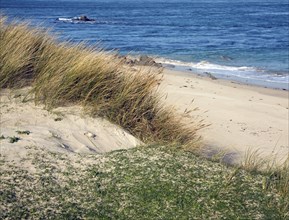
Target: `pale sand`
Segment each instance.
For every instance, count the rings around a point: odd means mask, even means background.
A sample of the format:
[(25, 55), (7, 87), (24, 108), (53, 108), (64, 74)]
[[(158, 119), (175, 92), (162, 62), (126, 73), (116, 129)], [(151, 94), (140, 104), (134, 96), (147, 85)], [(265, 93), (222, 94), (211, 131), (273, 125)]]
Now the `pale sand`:
[[(278, 163), (284, 161), (289, 152), (288, 141), (288, 91), (283, 91), (243, 85), (221, 80), (213, 80), (184, 72), (180, 72), (164, 69), (164, 79), (161, 85), (161, 92), (168, 95), (163, 97), (166, 102), (175, 106), (181, 112), (198, 107), (198, 111), (193, 112), (193, 115), (199, 119), (204, 119), (206, 124), (212, 124), (199, 132), (203, 137), (203, 144), (213, 150), (227, 150), (234, 153), (237, 159), (242, 157), (249, 148), (253, 150), (260, 149), (263, 157), (276, 155)], [(4, 135), (5, 139), (0, 141), (0, 153), (4, 154), (11, 151), (20, 152), (24, 146), (33, 146), (44, 147), (54, 151), (82, 153), (94, 153), (98, 154), (115, 150), (134, 147), (142, 144), (141, 142), (119, 127), (99, 118), (92, 118), (84, 115), (79, 107), (70, 107), (54, 109), (52, 113), (44, 109), (44, 106), (35, 106), (33, 101), (22, 103), (27, 90), (22, 90), (14, 92), (2, 90), (0, 94), (1, 101), (0, 136)], [(9, 143), (8, 135), (20, 137), (19, 141), (15, 143)], [(29, 135), (20, 135), (15, 132), (25, 130), (31, 131)], [(54, 120), (60, 117), (60, 121)]]
[(205, 145), (214, 149), (229, 150), (229, 152), (235, 152), (237, 158), (242, 158), (248, 149), (252, 151), (259, 149), (263, 157), (269, 156), (273, 158), (275, 154), (278, 162), (284, 161), (289, 154), (288, 135), (288, 91), (277, 90), (238, 84), (223, 80), (211, 80), (213, 79), (198, 76), (191, 73), (175, 71), (164, 69), (164, 79), (161, 86), (161, 90), (168, 96), (164, 99), (170, 104), (174, 104), (181, 113), (186, 109), (192, 109), (196, 107), (200, 109), (192, 114), (198, 115), (204, 119), (206, 124), (211, 124), (210, 126), (200, 131)]
[[(34, 101), (23, 102), (27, 93), (27, 89), (14, 92), (2, 90), (0, 94), (1, 101), (0, 104), (1, 111), (0, 124), (0, 136), (2, 135), (6, 138), (0, 141), (0, 153), (3, 155), (9, 155), (14, 156), (25, 152), (25, 146), (33, 146), (45, 148), (52, 151), (70, 152), (86, 154), (99, 154), (115, 150), (131, 148), (142, 144), (141, 142), (118, 126), (114, 125), (103, 119), (99, 118), (92, 118), (83, 114), (82, 108), (76, 106), (53, 109), (53, 111), (46, 111), (43, 105), (35, 106)], [(19, 142), (9, 143), (9, 137), (20, 137)], [(17, 131), (28, 131), (32, 133), (28, 134), (18, 134)]]

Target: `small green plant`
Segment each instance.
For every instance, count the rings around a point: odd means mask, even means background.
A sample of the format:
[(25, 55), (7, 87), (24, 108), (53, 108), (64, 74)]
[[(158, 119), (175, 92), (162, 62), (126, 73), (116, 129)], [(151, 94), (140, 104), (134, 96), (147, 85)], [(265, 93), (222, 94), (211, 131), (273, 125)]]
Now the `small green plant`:
[(9, 137), (9, 143), (15, 143), (19, 141), (21, 139), (18, 137), (12, 136), (14, 137)]
[(28, 130), (21, 131), (17, 130), (16, 133), (21, 135), (22, 134), (30, 135), (28, 134), (32, 133)]
[(0, 137), (0, 141), (1, 140), (5, 139), (4, 135), (1, 135)]
[(62, 118), (58, 117), (53, 120), (55, 121), (62, 121), (64, 119)]

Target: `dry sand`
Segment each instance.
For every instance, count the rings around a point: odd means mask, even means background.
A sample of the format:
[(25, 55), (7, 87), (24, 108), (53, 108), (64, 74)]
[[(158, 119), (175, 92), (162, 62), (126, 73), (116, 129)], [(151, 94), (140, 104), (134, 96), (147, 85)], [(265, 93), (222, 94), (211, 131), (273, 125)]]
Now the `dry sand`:
[(222, 80), (213, 80), (209, 78), (198, 76), (191, 73), (181, 72), (165, 69), (164, 72), (164, 79), (161, 89), (167, 96), (166, 101), (176, 106), (178, 110), (182, 112), (186, 109), (198, 107), (198, 111), (194, 112), (195, 115), (199, 115), (204, 119), (206, 124), (211, 124), (210, 126), (202, 130), (201, 133), (205, 145), (214, 149), (228, 150), (238, 158), (246, 153), (249, 149), (253, 151), (258, 149), (264, 158), (270, 155), (271, 159), (275, 154), (278, 162), (283, 161), (289, 155), (288, 134), (288, 91), (276, 90), (246, 85), (242, 85), (228, 81)]
[[(29, 146), (43, 147), (49, 150), (54, 151), (82, 153), (91, 153), (98, 154), (120, 149), (124, 149), (139, 146), (141, 142), (119, 127), (110, 123), (104, 119), (98, 118), (92, 118), (83, 114), (82, 108), (76, 106), (53, 109), (53, 111), (46, 111), (43, 105), (35, 106), (33, 101), (24, 102), (28, 89), (15, 91), (2, 90), (0, 94), (1, 101), (0, 104), (1, 111), (0, 124), (0, 136), (3, 135), (5, 139), (0, 140), (0, 153), (5, 155), (21, 154), (21, 151), (25, 151), (24, 147)], [(14, 143), (10, 143), (10, 137), (17, 137), (21, 139)], [(20, 134), (16, 131), (29, 131), (29, 134)]]
[[(223, 80), (213, 80), (209, 78), (197, 76), (191, 73), (181, 72), (164, 69), (164, 79), (161, 85), (161, 92), (167, 94), (165, 101), (175, 106), (181, 112), (198, 107), (198, 111), (193, 112), (193, 116), (204, 119), (206, 124), (210, 124), (210, 126), (200, 131), (205, 146), (212, 152), (225, 149), (234, 160), (242, 158), (249, 148), (253, 151), (259, 149), (263, 157), (269, 156), (273, 158), (275, 154), (279, 163), (285, 160), (289, 153), (288, 136), (288, 91), (276, 90), (239, 84)], [(83, 115), (81, 108), (75, 106), (55, 109), (51, 112), (44, 109), (44, 106), (35, 106), (33, 101), (23, 102), (27, 90), (20, 90), (13, 92), (3, 89), (0, 94), (1, 101), (0, 136), (4, 135), (5, 139), (0, 141), (0, 154), (10, 151), (20, 152), (25, 145), (43, 147), (58, 151), (82, 153), (102, 153), (114, 150), (130, 148), (140, 145), (142, 143), (119, 127), (99, 118), (93, 118)], [(9, 137), (21, 137), (17, 143), (9, 143)], [(28, 135), (24, 134), (17, 134), (17, 131), (27, 131), (32, 132)], [(232, 159), (228, 156), (227, 160)]]

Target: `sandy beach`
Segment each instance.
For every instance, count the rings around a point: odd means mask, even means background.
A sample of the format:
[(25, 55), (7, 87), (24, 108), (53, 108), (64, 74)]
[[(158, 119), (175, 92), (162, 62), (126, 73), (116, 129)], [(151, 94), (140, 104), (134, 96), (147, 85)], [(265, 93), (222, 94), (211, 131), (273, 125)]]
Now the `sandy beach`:
[[(257, 150), (261, 157), (275, 159), (277, 163), (282, 163), (288, 156), (289, 151), (288, 136), (288, 91), (277, 90), (241, 84), (220, 79), (214, 80), (208, 77), (198, 76), (191, 73), (165, 69), (163, 73), (164, 77), (159, 91), (164, 94), (165, 102), (175, 107), (180, 113), (197, 108), (198, 110), (191, 113), (198, 120), (202, 120), (209, 126), (199, 131), (205, 148), (211, 154), (221, 151), (228, 151), (227, 162), (239, 162), (249, 150), (253, 152)], [(31, 131), (30, 135), (20, 135), (20, 141), (16, 143), (8, 143), (8, 139), (1, 141), (1, 152), (13, 145), (17, 152), (21, 147), (28, 145), (39, 145), (50, 149), (80, 153), (101, 153), (138, 146), (141, 142), (120, 128), (102, 119), (94, 119), (84, 115), (79, 107), (59, 108), (52, 111), (45, 110), (44, 106), (35, 106), (33, 102), (23, 102), (28, 90), (19, 90), (15, 92), (6, 90), (1, 92), (1, 134), (8, 137), (17, 136), (16, 131)]]
[(287, 157), (289, 152), (288, 137), (288, 91), (277, 90), (248, 85), (239, 84), (234, 82), (222, 80), (214, 80), (207, 77), (198, 76), (190, 73), (164, 69), (164, 79), (162, 83), (161, 89), (166, 95), (166, 102), (175, 105), (181, 113), (187, 109), (199, 108), (193, 114), (205, 120), (205, 123), (210, 126), (200, 131), (203, 138), (204, 145), (212, 149), (217, 149), (229, 151), (234, 160), (239, 159), (249, 150), (254, 151), (258, 150), (262, 157), (276, 158), (277, 163), (281, 162)]

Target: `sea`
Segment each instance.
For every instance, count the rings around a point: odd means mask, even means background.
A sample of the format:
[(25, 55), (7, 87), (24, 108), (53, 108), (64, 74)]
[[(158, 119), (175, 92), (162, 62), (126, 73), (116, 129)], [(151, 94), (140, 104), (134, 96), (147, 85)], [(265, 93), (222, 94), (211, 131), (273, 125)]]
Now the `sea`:
[[(67, 40), (77, 43), (82, 41), (90, 45), (100, 45), (107, 50), (112, 50), (124, 55), (139, 55), (143, 54), (155, 57), (157, 61), (167, 67), (202, 75), (211, 74), (218, 78), (279, 89), (289, 90), (289, 0), (283, 0), (151, 0), (6, 0), (0, 0), (0, 13), (8, 17), (8, 22), (14, 19), (21, 20), (29, 20), (33, 26), (44, 26), (50, 28), (52, 33), (56, 32), (60, 40)], [(85, 22), (72, 19), (83, 15), (95, 20)]]

